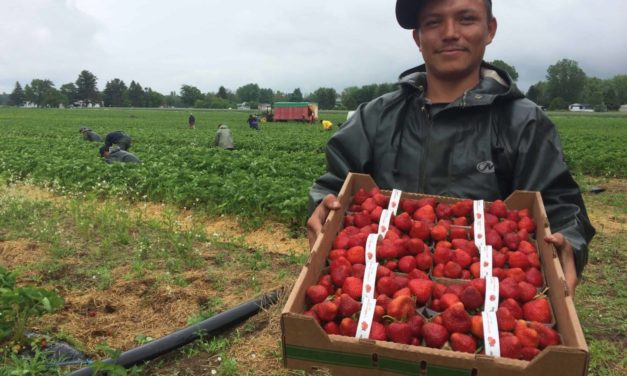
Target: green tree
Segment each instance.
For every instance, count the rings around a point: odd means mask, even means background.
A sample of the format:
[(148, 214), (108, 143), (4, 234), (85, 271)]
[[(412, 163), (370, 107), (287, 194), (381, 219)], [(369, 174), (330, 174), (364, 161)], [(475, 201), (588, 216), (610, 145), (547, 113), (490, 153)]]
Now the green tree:
[(266, 103), (270, 104), (273, 103), (274, 96), (274, 92), (272, 89), (268, 88), (262, 88), (261, 90), (260, 88), (259, 98), (259, 102), (262, 103)]
[(194, 86), (184, 84), (181, 88), (180, 93), (181, 100), (183, 104), (188, 107), (193, 107), (197, 100), (203, 100), (204, 96), (198, 88)]
[(560, 97), (556, 97), (551, 101), (549, 106), (549, 110), (563, 110), (567, 109), (569, 104), (564, 99)]
[(332, 88), (318, 88), (312, 95), (312, 99), (318, 103), (319, 108), (324, 110), (329, 109), (333, 109), (335, 106), (337, 96), (337, 92)]
[(289, 95), (285, 93), (280, 91), (276, 91), (274, 94), (272, 103), (273, 102), (284, 102), (289, 101)]
[(619, 104), (627, 104), (627, 75), (617, 75), (611, 79), (611, 86), (616, 93), (617, 100)]
[(30, 86), (26, 85), (28, 90), (25, 89), (25, 94), (27, 99), (33, 103), (38, 107), (43, 107), (46, 103), (46, 95), (49, 94), (48, 92), (54, 89), (54, 85), (51, 80), (43, 79), (33, 79), (30, 84)]
[(302, 102), (303, 100), (303, 96), (301, 91), (300, 88), (296, 88), (292, 93), (288, 95), (288, 100), (292, 102)]
[(9, 104), (10, 100), (10, 94), (3, 92), (4, 93), (0, 94), (0, 106), (3, 106)]
[(359, 89), (358, 87), (354, 86), (350, 87), (348, 87), (344, 89), (341, 95), (341, 100), (344, 107), (349, 110), (355, 110), (358, 104), (356, 95)]
[(76, 81), (77, 95), (77, 99), (83, 101), (83, 105), (99, 103), (100, 99), (100, 95), (97, 88), (97, 77), (93, 74), (87, 70), (83, 70), (79, 75)]
[(19, 82), (16, 82), (14, 89), (9, 96), (9, 104), (15, 106), (22, 106), (26, 100), (25, 94)]
[(109, 107), (124, 107), (128, 106), (128, 89), (126, 85), (123, 80), (116, 78), (112, 80), (107, 82), (104, 90), (103, 91), (103, 96), (104, 106)]
[(73, 83), (69, 83), (62, 85), (59, 89), (61, 93), (66, 99), (66, 105), (71, 104), (73, 104), (78, 98), (78, 91), (76, 85)]
[(155, 108), (161, 107), (165, 103), (164, 96), (158, 92), (154, 91), (149, 87), (147, 87), (146, 89), (145, 87), (144, 103), (146, 107), (150, 107)]
[(164, 97), (164, 102), (166, 106), (171, 107), (182, 107), (182, 103), (181, 98), (177, 95), (175, 91), (171, 91), (169, 95)]
[(577, 61), (566, 59), (562, 59), (555, 64), (550, 66), (547, 71), (547, 77), (548, 91), (551, 98), (555, 98), (559, 97), (568, 103), (572, 103), (580, 101), (586, 80), (586, 75), (583, 70), (579, 67)]
[(224, 86), (220, 86), (218, 91), (216, 95), (218, 97), (226, 100), (227, 98), (228, 100), (228, 92), (226, 88)]
[(603, 95), (604, 102), (607, 107), (608, 110), (613, 111), (617, 111), (620, 107), (620, 103), (616, 94), (616, 91), (611, 87), (607, 89), (606, 89)]
[(501, 60), (498, 60), (498, 59), (488, 63), (507, 72), (514, 82), (517, 81), (519, 76), (514, 66), (512, 66)]
[(218, 96), (214, 97), (210, 104), (210, 108), (215, 109), (226, 109), (232, 107), (231, 103), (228, 99), (224, 99)]
[(605, 83), (601, 79), (594, 77), (587, 77), (585, 83), (582, 93), (582, 98), (583, 102), (593, 105), (594, 109), (605, 107), (604, 100)]
[(236, 89), (236, 94), (240, 99), (241, 101), (246, 102), (255, 102), (255, 103), (259, 102), (260, 94), (260, 89), (258, 85), (253, 83), (249, 83)]
[(145, 93), (141, 85), (132, 80), (129, 86), (127, 93), (128, 99), (131, 106), (136, 107), (144, 107), (144, 99)]

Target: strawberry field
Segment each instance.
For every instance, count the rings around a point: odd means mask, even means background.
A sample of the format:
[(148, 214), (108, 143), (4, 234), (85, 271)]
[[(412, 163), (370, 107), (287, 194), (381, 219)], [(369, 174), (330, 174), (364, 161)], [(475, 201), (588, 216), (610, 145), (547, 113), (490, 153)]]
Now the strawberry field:
[[(64, 301), (63, 308), (46, 315), (33, 314), (27, 331), (44, 335), (47, 342), (64, 341), (83, 353), (89, 361), (110, 357), (213, 315), (275, 288), (290, 289), (308, 255), (304, 229), (308, 190), (315, 178), (324, 172), (324, 144), (337, 128), (325, 132), (320, 124), (286, 123), (262, 123), (258, 132), (247, 127), (247, 111), (196, 111), (197, 129), (186, 129), (188, 112), (172, 110), (133, 110), (111, 109), (83, 110), (44, 110), (0, 108), (0, 178), (0, 266), (16, 273), (15, 298), (21, 285), (57, 292)], [(558, 127), (568, 163), (582, 188), (592, 221), (599, 233), (591, 245), (590, 260), (575, 302), (591, 354), (589, 375), (618, 375), (626, 373), (625, 280), (621, 267), (627, 260), (625, 237), (627, 158), (627, 117), (616, 115), (577, 115), (557, 113), (549, 114)], [(272, 375), (301, 374), (283, 369), (278, 320), (284, 300), (220, 336), (204, 339), (132, 371), (109, 370), (121, 374), (177, 374)], [(109, 131), (124, 130), (133, 137), (131, 151), (143, 161), (138, 165), (107, 165), (97, 155), (100, 144), (83, 141), (77, 129), (85, 125), (103, 136)], [(17, 341), (4, 340), (2, 354), (4, 369), (15, 374), (42, 365), (41, 374), (63, 374), (82, 365), (53, 366), (36, 357), (28, 361), (18, 357)], [(219, 123), (226, 123), (233, 131), (236, 149), (230, 152), (209, 147)], [(345, 120), (345, 112), (321, 114), (335, 124)], [(599, 195), (587, 193), (595, 185), (607, 190)], [(40, 342), (20, 346), (39, 348)]]

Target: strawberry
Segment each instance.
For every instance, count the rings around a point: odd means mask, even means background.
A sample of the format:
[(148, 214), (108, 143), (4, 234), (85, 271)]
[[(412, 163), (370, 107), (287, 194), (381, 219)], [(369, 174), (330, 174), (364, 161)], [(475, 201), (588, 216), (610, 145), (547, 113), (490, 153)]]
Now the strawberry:
[(415, 279), (429, 279), (429, 278), (428, 274), (421, 270), (417, 269), (413, 269), (407, 276), (408, 280)]
[(412, 221), (410, 216), (407, 212), (403, 212), (393, 218), (393, 222), (396, 227), (400, 230), (407, 233), (411, 229), (412, 223)]
[(465, 334), (460, 333), (456, 332), (451, 334), (450, 338), (450, 342), (452, 350), (455, 351), (470, 353), (472, 354), (476, 352), (477, 348), (476, 342), (472, 336)]
[(379, 207), (388, 207), (390, 198), (387, 196), (381, 193), (377, 193), (373, 195), (373, 198), (376, 203)]
[(318, 284), (324, 286), (327, 290), (328, 295), (332, 295), (335, 289), (331, 277), (329, 274), (325, 274), (320, 277)]
[(527, 322), (523, 320), (518, 320), (516, 326), (515, 331), (515, 335), (519, 340), (523, 347), (528, 347), (537, 348), (539, 345), (539, 337), (538, 333), (535, 329), (528, 327)]
[(460, 299), (466, 309), (470, 311), (475, 310), (481, 307), (484, 303), (484, 299), (483, 295), (474, 285), (469, 285), (463, 289), (459, 296)]
[(382, 306), (377, 304), (374, 310), (373, 321), (380, 322), (385, 314), (385, 308)]
[(476, 314), (478, 315), (471, 316), (471, 327), (470, 331), (473, 335), (474, 336), (480, 339), (483, 339), (483, 326), (482, 315), (480, 314)]
[(432, 209), (436, 207), (436, 199), (433, 197), (425, 197), (418, 199), (417, 203), (418, 205), (418, 209), (419, 209), (425, 206), (430, 206)]
[(531, 284), (536, 287), (542, 287), (543, 285), (543, 278), (541, 273), (539, 269), (534, 267), (531, 267), (526, 271), (525, 276), (525, 281), (530, 283)]
[(387, 341), (388, 340), (386, 332), (386, 327), (381, 323), (373, 320), (372, 325), (370, 331), (369, 338), (373, 340)]
[(415, 302), (408, 296), (403, 295), (392, 299), (387, 306), (387, 314), (397, 320), (400, 321), (406, 320), (407, 318), (416, 315), (415, 306)]
[(441, 296), (440, 301), (443, 309), (445, 310), (457, 303), (460, 302), (458, 295), (457, 295), (453, 293), (445, 293)]
[(407, 324), (409, 325), (413, 338), (414, 337), (421, 339), (422, 337), (422, 328), (424, 324), (424, 319), (420, 316), (416, 315), (411, 317), (407, 320)]
[(489, 213), (494, 215), (499, 218), (506, 218), (507, 216), (508, 210), (505, 204), (502, 200), (496, 200), (489, 205), (488, 210)]
[(340, 333), (339, 326), (336, 322), (332, 321), (328, 321), (323, 327), (323, 328), (327, 334), (339, 335)]
[(317, 285), (313, 285), (307, 288), (306, 294), (310, 302), (314, 305), (321, 302), (325, 300), (329, 294), (329, 293), (326, 287), (318, 284)]
[(531, 300), (537, 295), (537, 291), (536, 287), (529, 283), (524, 281), (518, 283), (519, 288), (518, 301), (522, 303), (523, 303), (527, 302)]
[(521, 351), (522, 347), (520, 341), (516, 336), (510, 335), (504, 335), (500, 334), (500, 352), (501, 356), (514, 359), (521, 359)]
[(475, 278), (468, 283), (473, 286), (480, 292), (482, 296), (485, 296), (486, 284), (486, 280), (482, 278)]
[(490, 228), (491, 229), (495, 224), (499, 223), (499, 218), (496, 216), (490, 213), (484, 213), (485, 215), (485, 223), (486, 229)]
[(492, 259), (493, 267), (496, 268), (501, 268), (505, 265), (507, 258), (506, 254), (497, 251), (492, 253)]
[(520, 242), (521, 240), (518, 234), (514, 232), (509, 232), (503, 236), (503, 241), (508, 248), (513, 251), (517, 250)]
[(446, 293), (451, 293), (459, 297), (465, 286), (466, 285), (458, 284), (452, 284), (447, 286)]
[(408, 273), (415, 269), (417, 264), (416, 259), (412, 256), (403, 256), (399, 261), (398, 264), (399, 271), (404, 273)]
[(485, 240), (487, 245), (491, 245), (494, 249), (499, 249), (502, 247), (503, 243), (501, 236), (498, 232), (492, 229), (488, 230), (487, 229), (485, 234), (486, 238)]
[(361, 212), (355, 213), (354, 216), (354, 223), (356, 227), (361, 228), (367, 226), (368, 226), (373, 222), (370, 218), (369, 211), (365, 210)]
[(522, 217), (518, 223), (518, 227), (522, 229), (526, 229), (529, 234), (535, 233), (536, 225), (532, 218), (528, 217)]
[(540, 298), (525, 303), (522, 308), (523, 310), (523, 319), (530, 321), (536, 321), (542, 323), (551, 323), (551, 318), (550, 305), (548, 299), (544, 298)]
[(337, 314), (338, 307), (336, 303), (332, 301), (326, 300), (313, 306), (312, 309), (320, 319), (322, 321), (333, 321)]
[(439, 278), (444, 277), (444, 264), (438, 264), (434, 266), (431, 272), (432, 277), (437, 277)]
[(451, 226), (450, 231), (450, 238), (453, 239), (464, 239), (464, 240), (468, 239), (468, 233), (467, 229), (463, 228), (464, 227)]
[(451, 261), (450, 261), (445, 264), (444, 271), (444, 276), (448, 278), (451, 278), (456, 279), (461, 277), (462, 273), (462, 268), (458, 263)]
[(405, 287), (401, 288), (395, 292), (392, 298), (395, 298), (399, 296), (407, 296), (411, 297), (411, 291), (408, 287)]
[(440, 224), (434, 226), (431, 230), (430, 234), (432, 239), (437, 242), (438, 241), (446, 239), (448, 235), (448, 229), (444, 226)]
[(369, 215), (371, 222), (376, 223), (377, 223), (381, 220), (380, 219), (383, 209), (381, 206), (377, 206), (371, 211)]
[(525, 281), (526, 279), (526, 274), (521, 268), (515, 267), (506, 270), (506, 274), (507, 278), (511, 278), (517, 282)]
[(412, 293), (416, 298), (416, 306), (424, 306), (428, 301), (431, 297), (434, 285), (433, 281), (426, 279), (413, 279), (408, 282), (408, 286)]
[(388, 295), (384, 294), (379, 294), (376, 299), (377, 303), (376, 304), (381, 306), (386, 309), (387, 305), (391, 299)]
[(377, 271), (376, 276), (377, 280), (382, 277), (386, 276), (390, 276), (391, 272), (391, 270), (384, 266), (380, 265), (377, 267)]
[(425, 245), (423, 240), (418, 238), (410, 238), (407, 242), (407, 249), (409, 254), (412, 255), (417, 255), (421, 253), (424, 253)]
[(471, 326), (471, 322), (470, 317), (466, 311), (463, 303), (459, 302), (454, 304), (445, 310), (441, 315), (443, 322), (443, 324), (450, 333), (469, 333)]
[[(330, 274), (332, 281), (335, 286), (342, 286), (346, 278), (349, 277), (352, 270), (351, 266), (342, 265), (338, 265), (336, 268), (330, 267)], [(333, 265), (333, 263), (337, 261), (332, 262), (331, 265)]]
[(353, 204), (360, 205), (368, 198), (371, 196), (362, 188), (360, 188), (355, 194), (353, 197), (352, 202)]
[(515, 300), (511, 298), (509, 298), (504, 300), (500, 303), (499, 307), (507, 308), (508, 310), (514, 318), (514, 319), (519, 320), (523, 318), (523, 313), (522, 308), (519, 303)]
[(422, 330), (424, 340), (426, 346), (433, 348), (441, 348), (447, 342), (449, 338), (449, 334), (447, 329), (442, 325), (432, 322), (430, 322), (423, 325)]
[(311, 309), (303, 312), (304, 315), (311, 317), (317, 322), (320, 323), (320, 319), (314, 311), (315, 310)]
[(468, 226), (469, 224), (468, 218), (466, 217), (455, 217), (453, 220), (452, 225), (461, 226)]
[(377, 206), (377, 204), (375, 200), (371, 197), (368, 197), (362, 204), (361, 202), (361, 206), (362, 210), (366, 211), (369, 213), (373, 211)]
[(517, 300), (519, 294), (518, 287), (518, 283), (515, 279), (511, 278), (506, 278), (499, 283), (499, 296), (503, 299), (512, 298)]
[(400, 204), (402, 211), (408, 213), (411, 217), (417, 208), (418, 208), (419, 204), (417, 200), (409, 199), (402, 199), (400, 200)]
[(480, 277), (481, 265), (481, 263), (479, 262), (473, 262), (470, 266), (469, 268), (470, 272), (472, 278), (477, 279)]
[(463, 217), (471, 215), (473, 210), (473, 201), (469, 199), (459, 201), (452, 205), (451, 208), (452, 212), (455, 217)]
[(472, 279), (471, 278), (471, 274), (469, 270), (463, 268), (462, 273), (460, 278), (466, 280)]
[(539, 268), (541, 268), (541, 262), (538, 254), (536, 253), (529, 253), (531, 254), (527, 254), (527, 256), (529, 264), (530, 267)]
[(508, 261), (510, 268), (519, 268), (523, 270), (523, 271), (529, 268), (530, 264), (529, 263), (528, 256), (520, 251), (515, 251), (517, 252), (510, 252), (508, 256)]
[(443, 219), (448, 218), (452, 216), (452, 211), (451, 206), (445, 203), (440, 203), (438, 204), (437, 204), (435, 209), (436, 215), (438, 219)]
[(442, 247), (437, 247), (439, 248), (436, 248), (433, 255), (433, 259), (435, 264), (445, 264), (450, 261), (451, 261), (453, 254), (452, 256), (453, 251), (451, 249)]
[(394, 278), (391, 276), (384, 276), (377, 280), (375, 287), (376, 291), (380, 294), (384, 294), (390, 297), (394, 295), (394, 294), (399, 288), (394, 282)]
[(447, 286), (440, 283), (435, 282), (433, 288), (433, 292), (432, 296), (439, 299), (440, 298), (446, 293), (447, 287)]
[(529, 241), (521, 240), (518, 247), (518, 251), (519, 251), (526, 254), (537, 253), (536, 247), (531, 243)]
[(346, 317), (341, 320), (340, 325), (340, 334), (344, 336), (355, 337), (357, 329), (357, 323), (354, 319), (349, 317)]
[(410, 344), (413, 338), (411, 329), (408, 323), (404, 322), (393, 322), (386, 326), (386, 333), (389, 340), (396, 343), (405, 344)]
[(348, 248), (349, 237), (347, 234), (343, 233), (339, 233), (337, 237), (334, 240), (333, 245), (333, 249), (344, 249)]
[(353, 247), (352, 247), (346, 251), (346, 259), (352, 264), (365, 264), (366, 260), (365, 259), (365, 251), (364, 247), (360, 246), (355, 246)]
[(385, 266), (391, 270), (396, 270), (398, 266), (398, 262), (395, 260), (388, 260), (385, 264)]
[(423, 253), (420, 253), (415, 256), (416, 262), (416, 267), (421, 270), (426, 272), (426, 271), (430, 270), (433, 264), (433, 259), (430, 253), (425, 252), (421, 252)]
[(559, 335), (555, 330), (543, 324), (536, 322), (531, 322), (529, 325), (531, 328), (536, 330), (539, 336), (539, 348), (543, 349), (549, 346), (555, 345), (559, 345), (561, 342)]
[(429, 239), (430, 233), (429, 227), (428, 227), (427, 223), (420, 221), (416, 221), (412, 223), (412, 226), (409, 232), (410, 237), (413, 238), (418, 238), (424, 241), (428, 240)]
[(464, 250), (460, 249), (453, 250), (452, 259), (450, 259), (460, 265), (463, 269), (467, 269), (470, 265), (472, 262), (472, 258), (470, 254)]
[(347, 248), (348, 249), (355, 246), (360, 246), (365, 247), (367, 238), (370, 232), (361, 232), (360, 230), (360, 232), (350, 237), (348, 241)]
[(383, 239), (385, 240), (377, 247), (377, 260), (381, 260), (395, 258), (398, 256), (398, 252), (396, 247), (394, 247), (393, 242), (387, 239)]
[(530, 361), (538, 355), (541, 351), (537, 348), (527, 347), (523, 347), (521, 350), (521, 359), (524, 360)]
[(338, 312), (340, 316), (345, 317), (349, 317), (356, 313), (360, 311), (361, 307), (360, 303), (348, 294), (342, 293), (339, 299), (338, 308)]
[(346, 215), (344, 218), (344, 227), (353, 226), (354, 224), (354, 216), (352, 215)]
[(512, 220), (510, 221), (518, 222), (521, 218), (518, 210), (511, 210), (507, 212), (507, 219)]
[(346, 255), (346, 249), (333, 249), (329, 252), (328, 258), (332, 261), (340, 257), (345, 257)]
[(363, 285), (363, 281), (361, 279), (351, 276), (347, 276), (342, 285), (342, 291), (350, 296), (355, 299), (360, 299), (362, 294)]
[(514, 330), (516, 326), (516, 320), (509, 310), (504, 307), (499, 307), (496, 312), (497, 320), (498, 327), (500, 331), (506, 331), (510, 332)]
[(363, 280), (365, 272), (365, 268), (366, 268), (365, 264), (353, 264), (351, 267), (351, 276), (358, 278), (362, 280)]

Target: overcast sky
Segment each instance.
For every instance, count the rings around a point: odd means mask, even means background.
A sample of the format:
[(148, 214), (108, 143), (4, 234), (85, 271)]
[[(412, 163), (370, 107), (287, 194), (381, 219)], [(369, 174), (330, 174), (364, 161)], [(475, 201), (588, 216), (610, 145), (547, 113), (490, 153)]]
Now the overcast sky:
[[(232, 90), (249, 83), (289, 93), (298, 87), (305, 95), (321, 87), (333, 87), (339, 92), (346, 87), (395, 81), (402, 71), (423, 62), (409, 31), (403, 29), (396, 23), (393, 0), (26, 0), (0, 0), (0, 92), (11, 92), (18, 80), (23, 87), (35, 78), (51, 80), (57, 87), (75, 80), (84, 68), (97, 76), (99, 89), (104, 89), (106, 82), (118, 77), (128, 84), (133, 80), (164, 94), (179, 90), (183, 84), (196, 86), (203, 92), (216, 92), (221, 85)], [(497, 37), (487, 51), (486, 60), (500, 59), (515, 67), (520, 75), (518, 83), (522, 90), (545, 78), (547, 68), (562, 58), (574, 59), (589, 76), (605, 78), (627, 73), (627, 0), (494, 0), (494, 13), (498, 21)]]

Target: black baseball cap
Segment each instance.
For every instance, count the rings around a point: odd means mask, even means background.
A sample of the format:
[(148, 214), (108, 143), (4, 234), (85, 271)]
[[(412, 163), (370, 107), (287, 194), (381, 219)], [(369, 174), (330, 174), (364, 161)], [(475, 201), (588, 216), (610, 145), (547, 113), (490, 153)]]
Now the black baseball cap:
[[(428, 0), (397, 0), (396, 5), (396, 16), (397, 20), (401, 27), (412, 30), (418, 28), (417, 21), (418, 14), (421, 9)], [(492, 0), (487, 0), (488, 7), (491, 14)]]

